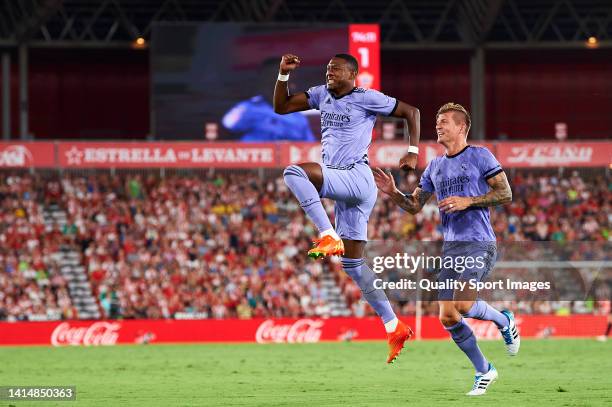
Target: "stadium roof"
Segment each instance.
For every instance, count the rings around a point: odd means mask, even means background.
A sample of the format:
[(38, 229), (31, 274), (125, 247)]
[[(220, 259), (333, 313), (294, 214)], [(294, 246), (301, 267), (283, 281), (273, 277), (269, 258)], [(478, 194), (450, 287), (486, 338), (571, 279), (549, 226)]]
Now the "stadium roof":
[(234, 21), (238, 22), (319, 24), (333, 22), (367, 23), (376, 22), (381, 24), (382, 45), (386, 48), (472, 48), (479, 45), (486, 47), (582, 47), (587, 37), (597, 36), (600, 46), (612, 45), (612, 2), (608, 0), (388, 0), (199, 0), (16, 0), (0, 0), (0, 45), (14, 46), (24, 42), (36, 46), (128, 46), (138, 36), (149, 38), (154, 22), (206, 21), (213, 22)]

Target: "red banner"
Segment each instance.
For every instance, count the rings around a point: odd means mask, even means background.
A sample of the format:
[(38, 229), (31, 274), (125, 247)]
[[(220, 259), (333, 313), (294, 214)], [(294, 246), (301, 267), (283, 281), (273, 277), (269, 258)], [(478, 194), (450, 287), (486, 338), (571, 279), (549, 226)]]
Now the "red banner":
[[(124, 143), (102, 142), (40, 142), (20, 143), (0, 142), (0, 168), (58, 167), (63, 168), (269, 168), (282, 168), (288, 165), (303, 162), (320, 162), (321, 143), (256, 143), (162, 142), (149, 143), (145, 142)], [(474, 145), (482, 145), (490, 149), (505, 168), (540, 167), (607, 167), (612, 165), (612, 142), (540, 143), (500, 142), (475, 142)], [(371, 145), (369, 152), (370, 165), (381, 167), (397, 167), (400, 159), (407, 151), (407, 144), (402, 142), (376, 142)], [(444, 154), (444, 147), (433, 142), (420, 142), (419, 168), (424, 168), (433, 158)]]
[[(612, 164), (612, 142), (571, 143), (554, 143), (484, 142), (477, 141), (470, 144), (486, 147), (496, 156), (504, 168), (545, 167), (607, 167)], [(370, 165), (378, 167), (398, 167), (400, 158), (406, 153), (408, 145), (402, 142), (378, 142), (371, 145), (368, 154)], [(316, 143), (289, 143), (281, 145), (280, 161), (282, 166), (309, 161), (320, 162), (320, 145)], [(418, 164), (419, 168), (423, 168), (436, 157), (444, 154), (445, 150), (442, 145), (432, 142), (422, 142), (419, 146), (420, 151)]]
[[(112, 321), (73, 321), (0, 323), (0, 345), (18, 345), (91, 346), (142, 343), (192, 343), (225, 342), (290, 343), (354, 340), (385, 340), (385, 333), (379, 318), (304, 318), (298, 319), (205, 320), (134, 320)], [(607, 317), (592, 315), (554, 316), (518, 315), (517, 323), (523, 337), (593, 337), (601, 334), (605, 328)], [(436, 317), (423, 317), (421, 337), (425, 339), (445, 339), (449, 336)], [(468, 320), (479, 339), (499, 339), (499, 334), (493, 323), (486, 321)], [(403, 319), (414, 328), (414, 317)]]
[(278, 163), (275, 144), (225, 143), (183, 143), (179, 142), (133, 143), (102, 143), (75, 142), (75, 143), (59, 143), (59, 165), (65, 168), (197, 168), (205, 167), (228, 168), (245, 168), (276, 167)]
[(608, 166), (612, 164), (612, 143), (608, 142), (576, 142), (536, 143), (508, 142), (506, 143), (498, 143), (496, 154), (503, 167), (595, 167)]
[[(371, 166), (380, 167), (398, 167), (400, 158), (407, 153), (408, 144), (401, 142), (381, 142), (371, 144), (368, 154), (369, 162)], [(280, 146), (280, 161), (282, 166), (304, 162), (321, 162), (321, 147), (319, 143), (287, 143)], [(421, 143), (419, 147), (420, 151), (418, 164), (419, 168), (425, 168), (428, 163), (436, 157), (444, 154), (444, 147), (440, 144), (429, 142)], [(491, 143), (473, 143), (477, 145), (485, 146), (493, 152), (495, 151), (495, 145)]]
[(380, 90), (380, 28), (378, 24), (349, 24), (349, 53), (357, 59), (359, 64), (359, 73), (356, 79), (357, 86), (368, 89), (373, 89)]
[(25, 168), (54, 167), (56, 164), (54, 143), (50, 142), (31, 142), (27, 143), (11, 142), (0, 142), (0, 168)]

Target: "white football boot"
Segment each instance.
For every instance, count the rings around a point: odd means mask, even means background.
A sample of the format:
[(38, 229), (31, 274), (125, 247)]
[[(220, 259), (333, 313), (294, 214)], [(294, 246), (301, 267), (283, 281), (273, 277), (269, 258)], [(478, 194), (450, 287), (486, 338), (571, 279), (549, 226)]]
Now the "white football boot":
[(482, 373), (478, 372), (475, 376), (474, 384), (472, 390), (465, 395), (469, 396), (479, 396), (485, 394), (488, 388), (498, 377), (498, 373), (494, 366), (489, 362), (489, 371), (486, 373)]
[(514, 314), (509, 311), (505, 310), (500, 312), (505, 315), (509, 321), (509, 325), (499, 330), (504, 340), (507, 352), (507, 354), (511, 356), (515, 356), (518, 354), (520, 346), (520, 335), (515, 322)]

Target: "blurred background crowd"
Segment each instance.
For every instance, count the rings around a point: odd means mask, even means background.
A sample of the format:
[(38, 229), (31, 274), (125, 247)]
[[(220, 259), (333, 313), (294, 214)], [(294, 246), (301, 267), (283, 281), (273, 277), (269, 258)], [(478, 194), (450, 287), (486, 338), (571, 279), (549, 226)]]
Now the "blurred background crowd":
[[(360, 290), (343, 272), (338, 260), (312, 261), (306, 255), (316, 231), (286, 187), (279, 171), (263, 175), (252, 172), (223, 171), (168, 175), (146, 172), (45, 175), (19, 172), (0, 174), (0, 320), (65, 319), (79, 317), (57, 253), (69, 249), (78, 253), (101, 316), (108, 318), (229, 318), (324, 316), (332, 315), (330, 280), (349, 315), (372, 315), (372, 310), (360, 299)], [(509, 174), (514, 196), (512, 204), (491, 209), (492, 222), (499, 241), (609, 242), (612, 222), (612, 180), (602, 171), (575, 171), (565, 174), (528, 170), (516, 170)], [(369, 239), (379, 242), (441, 241), (442, 236), (438, 210), (433, 198), (418, 215), (411, 215), (400, 209), (384, 196), (380, 195), (369, 223)], [(519, 298), (500, 299), (500, 305), (530, 313), (606, 312), (601, 307), (609, 307), (609, 288), (603, 286), (582, 301), (523, 301)], [(397, 310), (405, 314), (415, 313), (415, 303), (390, 295)], [(398, 173), (396, 177), (402, 190), (411, 191), (419, 181), (413, 175), (406, 177)], [(45, 208), (53, 207), (65, 213), (65, 222), (50, 222), (45, 216)], [(436, 314), (435, 301), (426, 301), (421, 304), (424, 314)], [(325, 202), (329, 213), (333, 218), (333, 204)]]

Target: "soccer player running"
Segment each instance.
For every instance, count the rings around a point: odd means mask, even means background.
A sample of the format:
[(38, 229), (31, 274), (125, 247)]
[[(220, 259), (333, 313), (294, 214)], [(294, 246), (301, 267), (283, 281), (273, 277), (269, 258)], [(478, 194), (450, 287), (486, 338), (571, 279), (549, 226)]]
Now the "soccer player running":
[[(284, 180), (310, 219), (317, 227), (319, 235), (308, 255), (314, 259), (334, 255), (340, 255), (343, 269), (359, 286), (363, 296), (381, 318), (387, 333), (389, 348), (387, 363), (393, 362), (402, 350), (405, 342), (412, 334), (412, 330), (397, 318), (383, 290), (374, 288), (373, 282), (376, 277), (363, 258), (367, 237), (368, 220), (377, 198), (377, 191), (372, 171), (368, 164), (367, 152), (371, 142), (372, 130), (378, 114), (403, 118), (410, 134), (410, 146), (407, 153), (400, 161), (400, 167), (407, 170), (416, 169), (420, 128), (420, 115), (418, 109), (375, 90), (367, 90), (354, 86), (358, 71), (358, 62), (353, 56), (346, 54), (337, 54), (327, 63), (326, 84), (312, 87), (305, 92), (289, 95), (287, 83), (289, 74), (299, 66), (301, 60), (293, 54), (286, 54), (281, 58), (279, 75), (274, 90), (274, 111), (283, 114), (312, 109), (321, 110), (322, 150), (322, 164), (311, 162), (288, 166), (284, 171)], [(329, 198), (335, 201), (335, 230), (325, 211), (319, 198)]]
[[(408, 196), (397, 189), (391, 175), (378, 168), (374, 169), (374, 176), (379, 189), (390, 196), (395, 203), (412, 214), (419, 212), (432, 195), (436, 193), (444, 233), (443, 258), (482, 258), (480, 262), (472, 260), (474, 264), (481, 267), (467, 268), (461, 274), (452, 269), (442, 269), (437, 280), (444, 282), (477, 280), (482, 281), (487, 277), (496, 260), (496, 238), (490, 222), (489, 207), (511, 202), (512, 194), (507, 178), (499, 163), (487, 148), (467, 145), (467, 137), (471, 122), (470, 116), (463, 106), (453, 103), (447, 103), (440, 108), (436, 117), (437, 141), (445, 147), (446, 154), (431, 161), (422, 175), (419, 186)], [(477, 299), (477, 293), (473, 289), (455, 290), (438, 291), (439, 307), (439, 319), (459, 348), (468, 356), (476, 371), (475, 381), (471, 391), (467, 395), (482, 395), (498, 376), (496, 369), (487, 360), (479, 348), (473, 332), (463, 317), (491, 321), (496, 324), (504, 340), (508, 355), (517, 355), (520, 344), (520, 339), (513, 315), (510, 311), (498, 311), (484, 301)]]

